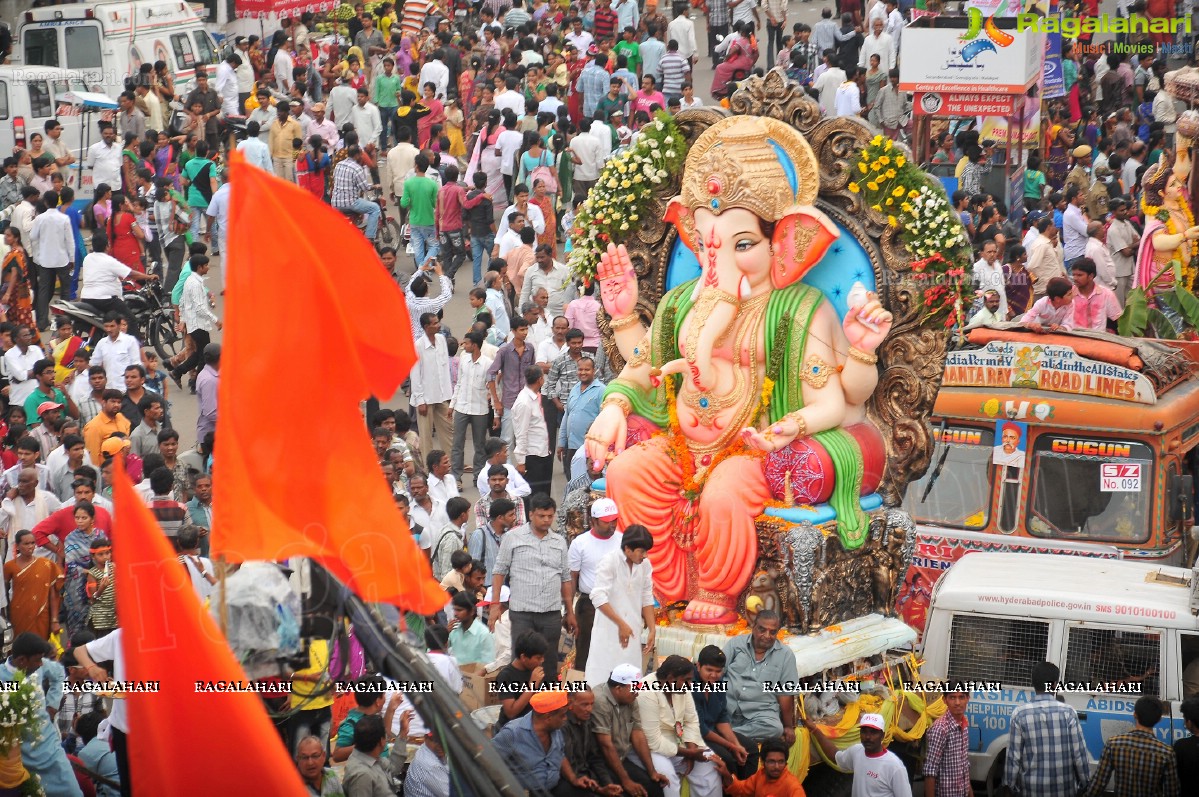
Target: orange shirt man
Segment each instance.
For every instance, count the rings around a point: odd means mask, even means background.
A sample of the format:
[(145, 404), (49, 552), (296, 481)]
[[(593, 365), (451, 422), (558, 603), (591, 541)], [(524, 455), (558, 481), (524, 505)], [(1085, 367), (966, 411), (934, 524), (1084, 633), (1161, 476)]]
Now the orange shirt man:
[(715, 756), (711, 759), (721, 775), (725, 794), (734, 797), (805, 797), (804, 789), (796, 776), (787, 769), (788, 748), (781, 738), (768, 740), (763, 743), (761, 751), (762, 767), (748, 779), (742, 780), (733, 778), (720, 758)]

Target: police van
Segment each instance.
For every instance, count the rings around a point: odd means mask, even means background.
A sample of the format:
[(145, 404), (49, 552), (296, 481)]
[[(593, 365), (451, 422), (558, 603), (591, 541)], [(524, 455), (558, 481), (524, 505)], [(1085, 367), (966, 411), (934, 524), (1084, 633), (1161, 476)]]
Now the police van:
[(1132, 729), (1132, 706), (1142, 694), (1162, 699), (1166, 714), (1154, 731), (1167, 745), (1188, 735), (1180, 711), (1181, 700), (1195, 695), (1184, 687), (1184, 670), (1192, 690), (1199, 690), (1199, 620), (1196, 616), (1199, 570), (1110, 559), (1017, 553), (970, 553), (955, 563), (939, 581), (933, 592), (924, 646), (924, 677), (1001, 682), (1002, 691), (973, 693), (967, 712), (970, 721), (969, 748), (972, 780), (986, 783), (990, 794), (1002, 783), (1011, 711), (1032, 699), (1031, 669), (1037, 663), (1048, 660), (1060, 668), (1063, 687), (1058, 698), (1076, 708), (1091, 759), (1097, 761), (1108, 738)]
[(216, 51), (202, 21), (191, 6), (182, 0), (135, 0), (126, 2), (57, 5), (35, 8), (25, 12), (17, 25), (12, 60), (26, 66), (40, 65), (78, 70), (84, 75), (88, 89), (115, 97), (123, 91), (125, 78), (136, 74), (143, 63), (165, 61), (174, 76), (177, 94), (186, 93), (193, 81), (196, 65), (215, 63)]

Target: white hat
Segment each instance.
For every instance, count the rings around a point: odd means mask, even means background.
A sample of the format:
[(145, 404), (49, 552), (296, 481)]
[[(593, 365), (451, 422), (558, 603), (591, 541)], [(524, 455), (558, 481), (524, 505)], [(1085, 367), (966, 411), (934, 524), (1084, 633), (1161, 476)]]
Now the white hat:
[(623, 685), (631, 685), (640, 682), (642, 678), (641, 670), (634, 665), (626, 663), (623, 663), (616, 666), (612, 671), (610, 676), (610, 680)]
[(593, 518), (597, 518), (603, 520), (613, 520), (617, 518), (619, 514), (616, 503), (611, 498), (601, 498), (594, 501), (590, 509), (590, 514)]
[[(509, 602), (510, 596), (510, 591), (509, 586), (505, 585), (501, 587), (500, 598), (500, 603), (505, 603)], [(492, 588), (489, 586), (483, 600), (479, 605), (489, 605), (493, 602), (492, 598), (493, 594)]]
[(859, 722), (859, 727), (866, 727), (875, 729), (885, 733), (886, 728), (885, 721), (882, 715), (873, 713), (861, 715)]

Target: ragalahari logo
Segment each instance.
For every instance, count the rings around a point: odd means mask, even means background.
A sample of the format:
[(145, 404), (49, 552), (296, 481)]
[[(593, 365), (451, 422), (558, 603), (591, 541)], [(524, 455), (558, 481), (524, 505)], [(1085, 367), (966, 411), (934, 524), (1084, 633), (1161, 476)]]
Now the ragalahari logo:
[[(984, 52), (997, 52), (997, 48), (1006, 48), (1014, 42), (1014, 36), (1000, 29), (995, 23), (995, 17), (1004, 15), (1007, 7), (1007, 0), (1003, 0), (993, 14), (984, 19), (982, 11), (974, 7), (967, 9), (968, 28), (958, 39), (965, 43), (959, 48), (951, 49), (946, 68), (965, 68), (982, 67), (975, 61)], [(986, 38), (979, 38), (984, 32)]]

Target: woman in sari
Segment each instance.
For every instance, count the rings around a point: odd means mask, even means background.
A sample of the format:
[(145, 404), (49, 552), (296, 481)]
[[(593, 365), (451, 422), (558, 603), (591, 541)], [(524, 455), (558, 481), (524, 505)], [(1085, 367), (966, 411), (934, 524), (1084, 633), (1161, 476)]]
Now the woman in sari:
[(142, 250), (141, 241), (145, 239), (145, 234), (138, 225), (128, 198), (125, 194), (118, 192), (113, 194), (113, 211), (105, 227), (108, 239), (108, 254), (135, 271), (142, 271)]
[(427, 81), (422, 88), (423, 96), (419, 104), (430, 111), (417, 120), (418, 146), (422, 150), (428, 147), (430, 142), (430, 131), (433, 126), (443, 124), (447, 118), (444, 105), (436, 96), (436, 84)]
[(16, 227), (10, 225), (4, 231), (4, 242), (10, 248), (0, 268), (0, 282), (3, 286), (0, 296), (0, 304), (4, 309), (4, 320), (14, 324), (32, 326), (34, 322), (32, 294), (29, 272), (28, 257), (23, 245), (21, 231)]
[(716, 48), (719, 54), (724, 47), (724, 59), (715, 70), (710, 94), (715, 98), (724, 98), (729, 92), (729, 84), (748, 75), (754, 67), (758, 56), (756, 40), (753, 35), (753, 23), (741, 23), (734, 27), (734, 32)]
[(152, 167), (157, 177), (170, 180), (175, 190), (181, 190), (181, 185), (175, 147), (172, 143), (168, 134), (160, 131), (156, 137), (155, 148), (151, 157)]
[(537, 244), (550, 246), (552, 257), (556, 257), (557, 217), (555, 207), (556, 195), (548, 193), (547, 181), (539, 178), (533, 180), (533, 189), (529, 201), (541, 209), (544, 219), (544, 232), (537, 236)]
[(474, 104), (475, 81), (482, 63), (478, 57), (472, 57), (468, 65), (458, 77), (458, 106), (464, 117), (469, 117), (473, 110)]
[(65, 607), (68, 635), (73, 635), (86, 629), (90, 606), (86, 592), (87, 572), (93, 565), (90, 547), (104, 533), (95, 526), (95, 507), (90, 501), (79, 501), (74, 510), (76, 528), (67, 535), (64, 546), (65, 583), (63, 601)]
[(487, 176), (486, 191), (492, 195), (495, 208), (500, 212), (509, 204), (501, 167), (501, 156), (495, 145), (498, 138), (506, 129), (501, 123), (500, 111), (493, 109), (488, 117), (486, 127), (482, 129), (476, 141), (473, 153), (466, 172), (465, 179), (468, 185), (473, 185), (473, 176), (476, 171), (483, 171)]
[(465, 118), (463, 113), (454, 100), (449, 100), (445, 113), (446, 120), (443, 134), (449, 139), (450, 145), (447, 153), (457, 159), (463, 158), (467, 153), (464, 136), (464, 122)]
[(64, 576), (61, 567), (52, 559), (34, 556), (36, 545), (32, 530), (19, 530), (15, 536), (16, 556), (4, 565), (4, 578), (9, 590), (8, 613), (14, 636), (28, 631), (34, 633), (44, 640), (48, 640), (51, 634), (59, 630), (59, 607)]
[(416, 51), (414, 41), (410, 35), (406, 34), (402, 37), (398, 50), (395, 54), (395, 67), (398, 74), (405, 76), (410, 73), (410, 68), (416, 57)]
[(1074, 136), (1067, 126), (1067, 113), (1061, 109), (1051, 113), (1052, 120), (1047, 129), (1045, 143), (1044, 171), (1052, 191), (1060, 191), (1063, 187), (1068, 168), (1069, 153), (1074, 143)]
[(134, 194), (136, 190), (136, 171), (143, 165), (138, 150), (139, 140), (135, 133), (129, 132), (124, 135), (124, 147), (122, 151), (122, 165), (121, 169), (122, 179), (122, 188), (126, 194)]
[(34, 176), (33, 161), (46, 155), (44, 148), (44, 138), (41, 132), (34, 132), (30, 137), (30, 147), (26, 150), (18, 152), (18, 177), (25, 183), (29, 183)]

